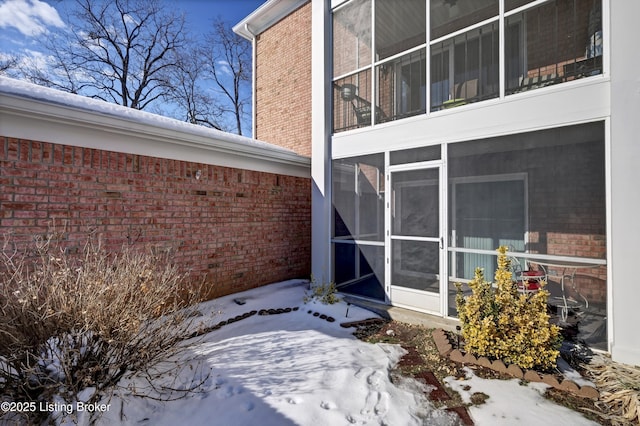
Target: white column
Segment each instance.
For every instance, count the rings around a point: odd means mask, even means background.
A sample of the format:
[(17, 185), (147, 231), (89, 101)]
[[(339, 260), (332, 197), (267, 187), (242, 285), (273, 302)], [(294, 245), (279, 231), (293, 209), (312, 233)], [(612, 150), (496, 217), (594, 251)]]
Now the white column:
[(317, 283), (324, 284), (328, 283), (332, 280), (330, 241), (331, 223), (331, 154), (330, 150), (331, 118), (330, 112), (331, 98), (330, 86), (331, 58), (331, 42), (330, 31), (331, 27), (330, 0), (313, 0), (312, 6), (312, 128), (311, 171), (312, 187), (312, 273)]
[[(612, 283), (609, 302), (612, 332), (610, 336), (612, 358), (616, 361), (640, 366), (640, 332), (637, 327), (640, 322), (640, 286), (638, 282), (638, 256), (640, 244), (640, 222), (636, 216), (640, 208), (640, 191), (638, 187), (638, 167), (640, 163), (640, 145), (637, 140), (640, 132), (640, 57), (637, 53), (637, 21), (640, 14), (640, 1), (604, 1), (603, 25), (610, 28), (609, 50), (610, 56), (611, 84), (610, 157), (610, 247), (610, 278)], [(607, 10), (611, 13), (607, 20)]]

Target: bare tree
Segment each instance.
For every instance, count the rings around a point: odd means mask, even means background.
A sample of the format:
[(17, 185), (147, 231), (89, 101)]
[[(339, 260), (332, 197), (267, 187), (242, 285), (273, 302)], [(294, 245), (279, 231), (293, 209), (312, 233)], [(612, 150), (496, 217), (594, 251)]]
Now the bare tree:
[(183, 49), (186, 43), (184, 16), (163, 8), (159, 0), (76, 0), (70, 19), (71, 28), (47, 39), (46, 46), (53, 64), (53, 71), (31, 73), (31, 79), (38, 83), (97, 98), (137, 109), (144, 109), (162, 96), (170, 85), (170, 71), (175, 65), (173, 52)]
[(0, 54), (0, 75), (7, 74), (12, 70), (16, 68), (18, 64), (18, 57), (14, 54)]
[(207, 61), (207, 73), (215, 85), (218, 93), (225, 98), (227, 106), (223, 108), (226, 114), (231, 114), (235, 122), (236, 132), (242, 136), (242, 124), (247, 115), (247, 107), (250, 103), (250, 99), (246, 92), (245, 87), (251, 80), (251, 47), (250, 43), (233, 32), (225, 22), (218, 18), (213, 22), (212, 31), (205, 39), (204, 53), (203, 54)]
[(172, 70), (171, 77), (173, 83), (171, 88), (164, 96), (165, 100), (170, 104), (176, 105), (175, 118), (183, 119), (189, 123), (202, 125), (220, 130), (226, 130), (221, 121), (224, 114), (216, 99), (208, 93), (204, 85), (205, 62), (197, 50), (187, 52), (176, 52), (175, 66)]

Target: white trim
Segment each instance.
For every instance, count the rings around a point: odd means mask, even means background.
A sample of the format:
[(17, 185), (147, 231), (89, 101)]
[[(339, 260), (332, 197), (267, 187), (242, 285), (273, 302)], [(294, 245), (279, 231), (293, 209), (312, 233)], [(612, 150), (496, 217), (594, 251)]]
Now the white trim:
[(38, 86), (21, 81), (0, 77), (0, 136), (39, 141), (185, 161), (303, 177), (310, 177), (310, 160), (289, 150), (249, 138), (235, 135), (113, 104)]
[[(256, 34), (260, 34), (309, 1), (310, 0), (269, 0), (263, 4), (257, 9), (250, 14), (232, 28), (235, 33), (248, 40), (252, 40)], [(248, 27), (251, 27), (251, 31), (248, 31)]]
[(356, 245), (367, 246), (376, 246), (381, 247), (385, 246), (384, 241), (367, 240), (355, 239), (345, 239), (349, 237), (335, 237), (331, 239), (331, 243)]
[[(549, 0), (537, 0), (519, 7), (511, 10), (512, 11), (505, 12), (504, 15), (506, 17), (526, 11), (526, 10), (535, 8), (545, 3), (549, 2)], [(502, 1), (501, 4), (502, 6)]]
[[(382, 152), (389, 149), (398, 150), (419, 146), (427, 142), (448, 143), (482, 139), (603, 120), (610, 115), (610, 82), (608, 77), (595, 76), (525, 92), (506, 96), (504, 100), (497, 98), (449, 109), (389, 122), (356, 130), (333, 134), (332, 158), (337, 159)], [(391, 149), (388, 141), (394, 141)]]
[(611, 118), (604, 119), (605, 132), (604, 137), (605, 151), (604, 155), (605, 167), (605, 194), (606, 206), (605, 210), (606, 220), (606, 259), (608, 265), (607, 270), (607, 299), (606, 304), (607, 314), (607, 351), (611, 353), (614, 341), (614, 331), (615, 319), (612, 313), (614, 308), (613, 284), (613, 273), (614, 269), (612, 243), (613, 230), (612, 223), (612, 164), (611, 141)]
[[(385, 201), (385, 286), (388, 302), (392, 305), (430, 313), (442, 317), (448, 315), (445, 308), (447, 301), (447, 292), (442, 290), (446, 288), (443, 279), (447, 274), (443, 274), (447, 265), (445, 258), (447, 254), (444, 238), (444, 227), (443, 216), (446, 212), (443, 205), (444, 193), (447, 187), (444, 178), (444, 163), (442, 159), (412, 163), (397, 164), (392, 166), (388, 165), (390, 158), (390, 150), (385, 150), (385, 156), (387, 167), (386, 173), (388, 190), (384, 192), (388, 195)], [(393, 230), (393, 216), (395, 216), (395, 190), (392, 177), (394, 173), (417, 170), (438, 170), (438, 179), (426, 179), (414, 182), (401, 182), (400, 187), (415, 186), (426, 183), (437, 187), (438, 197), (438, 235), (427, 237), (395, 234)], [(436, 275), (438, 280), (438, 293), (423, 291), (395, 285), (391, 282), (393, 274), (391, 261), (393, 257), (392, 241), (408, 241), (434, 243), (438, 245), (438, 271)], [(420, 302), (409, 306), (394, 300), (392, 294), (394, 290), (401, 293), (407, 291), (412, 292), (419, 298), (439, 299), (437, 304), (439, 311), (431, 310), (424, 310)], [(402, 274), (412, 276), (423, 276), (420, 272), (402, 270)]]
[(440, 43), (448, 40), (455, 37), (480, 28), (483, 26), (495, 21), (499, 20), (499, 14), (472, 25), (456, 31), (447, 34), (438, 38), (429, 41), (429, 44), (432, 45)]
[[(513, 257), (531, 259), (565, 262), (571, 262), (588, 264), (592, 264), (594, 268), (607, 265), (607, 260), (603, 259), (581, 257), (557, 255), (540, 254), (519, 252), (509, 252), (509, 256)], [(451, 252), (480, 254), (496, 256), (499, 254), (496, 250), (473, 249), (458, 247), (449, 247), (447, 251)]]

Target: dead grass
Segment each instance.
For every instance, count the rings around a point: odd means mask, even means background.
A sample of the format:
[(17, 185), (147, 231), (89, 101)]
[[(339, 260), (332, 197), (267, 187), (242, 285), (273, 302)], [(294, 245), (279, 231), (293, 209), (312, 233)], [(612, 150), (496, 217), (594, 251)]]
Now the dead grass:
[[(87, 402), (96, 402), (107, 395), (124, 375), (139, 373), (151, 377), (151, 368), (180, 349), (178, 343), (187, 337), (201, 289), (189, 287), (184, 275), (180, 274), (167, 257), (155, 254), (148, 250), (125, 246), (117, 253), (106, 252), (96, 237), (89, 234), (81, 252), (71, 254), (64, 248), (64, 234), (52, 232), (45, 236), (37, 237), (27, 248), (20, 248), (6, 235), (0, 254), (0, 369), (1, 399), (13, 402), (52, 402), (56, 397), (72, 404), (83, 389), (96, 389)], [(34, 413), (24, 421), (32, 422), (41, 421), (47, 413)]]
[(586, 370), (593, 378), (601, 394), (601, 403), (605, 406), (598, 414), (607, 419), (614, 425), (640, 425), (640, 368), (634, 367), (612, 362), (609, 358), (603, 355), (598, 355), (593, 358), (591, 363), (585, 366)]

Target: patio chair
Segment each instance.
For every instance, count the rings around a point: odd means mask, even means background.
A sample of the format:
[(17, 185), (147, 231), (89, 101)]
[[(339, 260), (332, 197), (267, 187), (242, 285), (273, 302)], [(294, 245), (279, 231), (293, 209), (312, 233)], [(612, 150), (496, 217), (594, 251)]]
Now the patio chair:
[(510, 257), (511, 267), (514, 281), (518, 291), (523, 294), (528, 295), (538, 292), (541, 288), (541, 283), (547, 281), (547, 273), (542, 265), (538, 265), (540, 269), (534, 270), (527, 268), (525, 271), (522, 267), (522, 265), (518, 259), (514, 257)]

